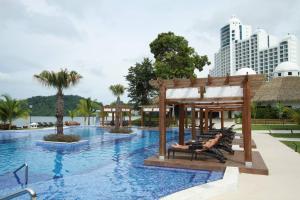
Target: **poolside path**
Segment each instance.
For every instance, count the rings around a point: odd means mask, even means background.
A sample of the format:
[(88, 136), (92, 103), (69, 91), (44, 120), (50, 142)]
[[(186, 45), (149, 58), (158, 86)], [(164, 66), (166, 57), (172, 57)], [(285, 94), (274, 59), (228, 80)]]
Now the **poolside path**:
[(276, 138), (277, 140), (282, 141), (292, 141), (296, 142), (300, 141), (300, 138)]
[(267, 165), (269, 169), (269, 176), (259, 175), (244, 174), (240, 174), (239, 179), (238, 188), (236, 191), (223, 194), (213, 198), (213, 200), (265, 200), (269, 199), (276, 200), (292, 200), (299, 199), (300, 193), (299, 187), (300, 173), (300, 155), (288, 147), (283, 144), (277, 139), (267, 134), (253, 133), (253, 137), (257, 145), (257, 147)]

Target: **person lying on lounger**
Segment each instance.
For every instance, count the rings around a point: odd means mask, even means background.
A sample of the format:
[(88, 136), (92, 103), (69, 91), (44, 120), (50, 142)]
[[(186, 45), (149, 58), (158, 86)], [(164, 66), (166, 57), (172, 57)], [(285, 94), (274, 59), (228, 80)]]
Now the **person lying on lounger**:
[(218, 143), (219, 139), (222, 137), (222, 133), (217, 133), (219, 134), (216, 134), (214, 138), (197, 144), (187, 145), (181, 145), (176, 143), (172, 145), (170, 145), (174, 148), (187, 149), (185, 150), (192, 149), (190, 150), (194, 149), (197, 149), (197, 147), (203, 149), (208, 149), (212, 147), (217, 143)]

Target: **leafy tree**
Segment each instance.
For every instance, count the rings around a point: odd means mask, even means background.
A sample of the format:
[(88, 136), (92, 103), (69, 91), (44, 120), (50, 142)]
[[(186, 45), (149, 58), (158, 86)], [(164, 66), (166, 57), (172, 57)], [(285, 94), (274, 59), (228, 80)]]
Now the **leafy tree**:
[(74, 117), (78, 116), (77, 115), (77, 110), (69, 110), (68, 112), (69, 116), (73, 122)]
[(285, 107), (281, 102), (277, 102), (276, 105), (276, 109), (278, 113), (278, 118), (281, 119), (282, 119), (282, 118), (284, 111)]
[(12, 125), (12, 121), (17, 118), (25, 118), (29, 115), (29, 111), (28, 110), (23, 108), (21, 104), (21, 101), (19, 101), (10, 97), (9, 95), (2, 95), (3, 99), (0, 100), (0, 117), (1, 121), (5, 123), (8, 121), (9, 125), (8, 129), (10, 130)]
[(251, 108), (252, 116), (255, 120), (256, 119), (257, 111), (257, 103), (256, 102), (252, 102), (251, 104)]
[(155, 61), (154, 65), (155, 73), (158, 78), (168, 79), (179, 78), (188, 78), (195, 77), (194, 70), (197, 69), (201, 71), (203, 67), (207, 64), (209, 65), (210, 63), (207, 56), (200, 56), (195, 52), (194, 48), (190, 47), (187, 40), (184, 37), (175, 35), (172, 31), (167, 33), (160, 33), (156, 39), (150, 43), (150, 47), (151, 51), (154, 55)]
[(117, 102), (116, 119), (115, 128), (118, 129), (120, 128), (120, 96), (124, 94), (125, 90), (125, 87), (124, 86), (120, 84), (115, 84), (117, 85), (111, 85), (109, 88), (113, 94), (113, 95), (117, 97)]
[(131, 66), (128, 71), (128, 76), (127, 74), (126, 79), (129, 83), (128, 92), (128, 96), (130, 97), (130, 101), (128, 102), (132, 103), (135, 109), (138, 109), (140, 105), (148, 105), (155, 94), (155, 90), (149, 83), (150, 79), (155, 79), (155, 75), (151, 60), (148, 58), (144, 58), (144, 60), (140, 63), (136, 63), (135, 66)]
[(91, 100), (91, 98), (86, 98), (88, 99), (81, 99), (79, 102), (78, 107), (78, 111), (84, 118), (85, 123), (87, 118), (88, 120), (88, 125), (90, 125), (90, 117), (96, 114), (96, 111), (98, 107), (99, 109), (99, 105), (95, 103), (97, 102)]
[(56, 100), (56, 108), (57, 128), (57, 134), (63, 134), (63, 126), (64, 106), (64, 100), (63, 89), (66, 89), (72, 86), (77, 84), (82, 77), (82, 76), (75, 71), (70, 71), (70, 72), (66, 69), (62, 69), (58, 72), (50, 71), (46, 71), (48, 70), (43, 71), (39, 74), (34, 75), (34, 77), (38, 80), (44, 85), (50, 87), (56, 88), (57, 89)]

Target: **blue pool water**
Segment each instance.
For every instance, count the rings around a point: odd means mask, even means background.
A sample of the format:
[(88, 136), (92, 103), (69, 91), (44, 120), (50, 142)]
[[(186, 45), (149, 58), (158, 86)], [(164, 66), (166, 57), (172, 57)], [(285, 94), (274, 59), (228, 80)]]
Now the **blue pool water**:
[[(140, 130), (134, 128), (134, 134), (130, 135), (110, 134), (105, 129), (94, 127), (78, 127), (65, 130), (66, 135), (70, 133), (79, 135), (84, 139), (88, 140), (89, 144), (72, 150), (64, 151), (60, 151), (48, 149), (36, 145), (36, 141), (41, 139), (46, 133), (36, 133), (30, 137), (12, 140), (0, 141), (0, 197), (24, 187), (24, 171), (19, 171), (16, 177), (12, 172), (25, 162), (29, 164), (29, 183), (28, 187), (33, 188), (38, 193), (38, 199), (53, 199), (57, 200), (62, 199), (127, 199), (157, 199), (180, 190), (204, 183), (220, 179), (224, 176), (222, 172), (190, 170), (164, 168), (144, 166), (144, 159), (150, 156), (157, 154), (158, 148), (158, 131)], [(178, 134), (177, 130), (169, 130), (167, 134), (167, 140), (169, 144), (178, 140)], [(189, 134), (186, 135), (188, 140)]]

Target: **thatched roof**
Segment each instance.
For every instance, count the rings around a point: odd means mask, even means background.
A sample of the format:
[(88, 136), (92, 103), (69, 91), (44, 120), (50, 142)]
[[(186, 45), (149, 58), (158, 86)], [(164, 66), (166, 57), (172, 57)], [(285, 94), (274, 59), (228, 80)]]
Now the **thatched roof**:
[(262, 102), (275, 102), (280, 101), (282, 102), (287, 101), (291, 102), (300, 101), (300, 77), (280, 77), (272, 79), (270, 82), (267, 82), (259, 88), (256, 92), (254, 98), (253, 96), (253, 101)]

